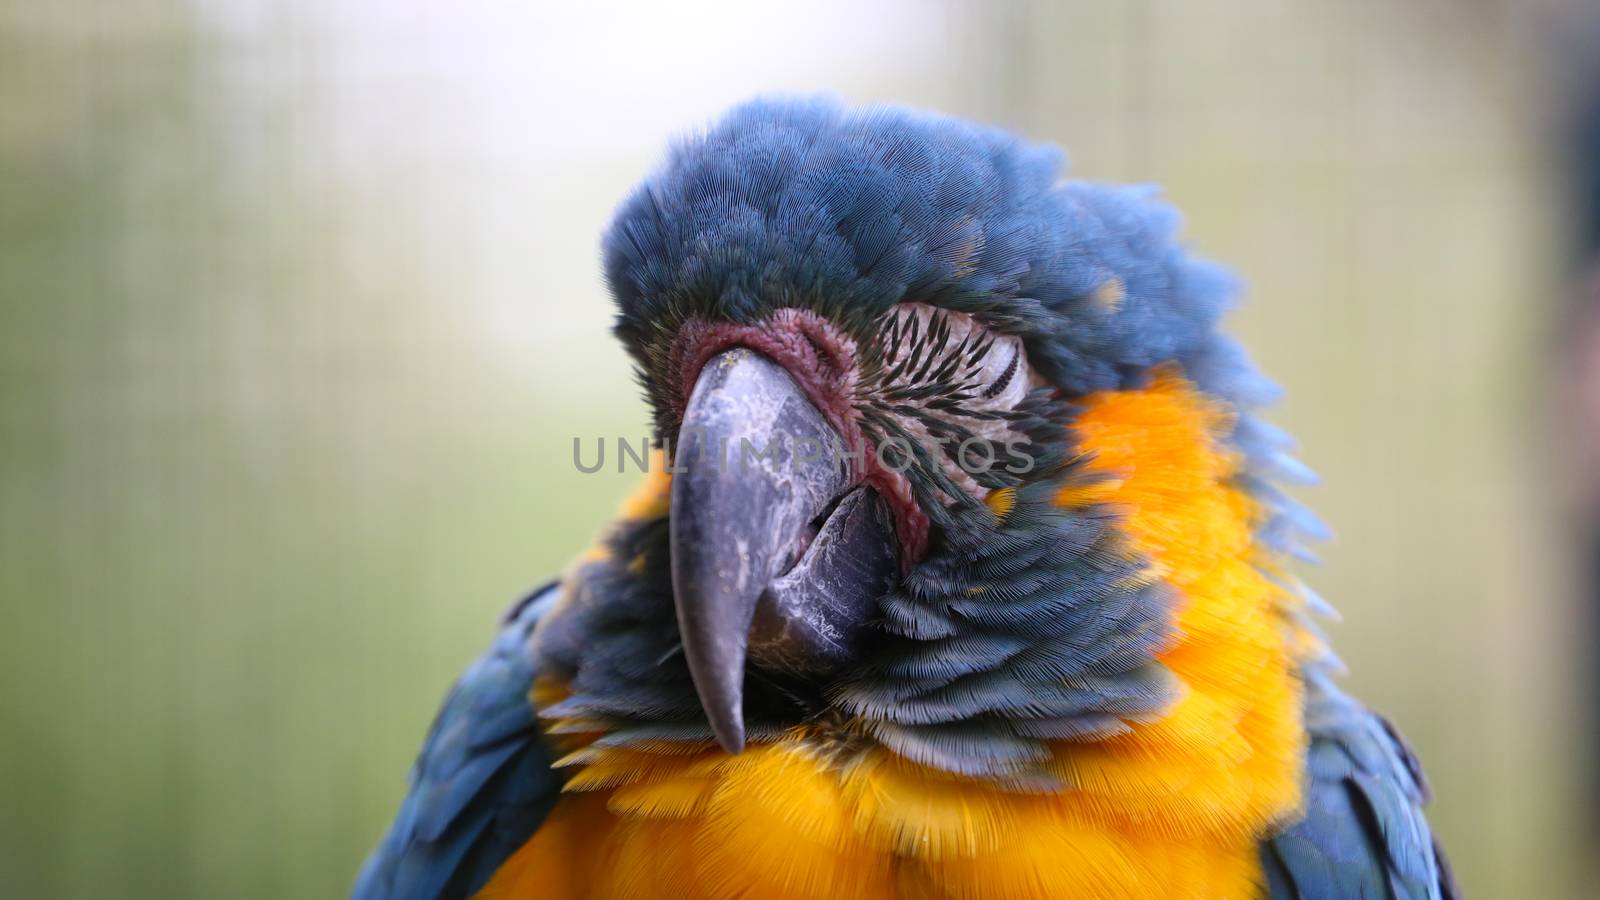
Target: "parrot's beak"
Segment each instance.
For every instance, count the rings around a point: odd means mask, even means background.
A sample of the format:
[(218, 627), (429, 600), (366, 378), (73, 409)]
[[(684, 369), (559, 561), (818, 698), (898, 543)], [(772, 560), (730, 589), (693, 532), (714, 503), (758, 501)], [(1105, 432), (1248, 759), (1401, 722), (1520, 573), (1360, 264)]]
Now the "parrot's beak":
[(848, 659), (882, 595), (899, 570), (892, 526), (883, 504), (872, 490), (859, 487), (837, 433), (782, 367), (749, 349), (735, 348), (707, 361), (688, 401), (674, 458), (670, 522), (672, 582), (683, 648), (700, 700), (718, 742), (732, 754), (741, 751), (745, 740), (743, 696), (747, 660), (793, 672), (819, 673)]

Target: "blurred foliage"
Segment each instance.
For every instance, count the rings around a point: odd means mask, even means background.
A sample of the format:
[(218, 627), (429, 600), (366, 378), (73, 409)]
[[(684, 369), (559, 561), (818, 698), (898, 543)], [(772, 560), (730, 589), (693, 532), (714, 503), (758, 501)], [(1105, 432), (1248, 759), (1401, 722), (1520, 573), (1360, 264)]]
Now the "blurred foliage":
[[(88, 3), (0, 2), (0, 725), (0, 894), (22, 897), (308, 897), (340, 895), (398, 802), (406, 766), (447, 683), (489, 638), (497, 610), (579, 552), (628, 484), (618, 475), (579, 476), (569, 462), (574, 435), (642, 435), (645, 421), (623, 357), (611, 344), (593, 244), (613, 202), (648, 165), (663, 136), (758, 88), (829, 86), (856, 100), (896, 99), (1007, 124), (1071, 148), (1078, 175), (1164, 183), (1205, 251), (1239, 267), (1253, 287), (1235, 328), (1290, 393), (1279, 415), (1329, 486), (1306, 494), (1341, 536), (1311, 579), (1348, 617), (1333, 633), (1358, 693), (1393, 716), (1420, 748), (1440, 796), (1432, 816), (1473, 896), (1576, 896), (1572, 673), (1580, 660), (1542, 436), (1540, 338), (1558, 302), (1527, 55), (1517, 18), (1329, 2), (1046, 4), (887, 3), (855, 19), (839, 3), (795, 21), (729, 6), (706, 34), (668, 17), (640, 26), (689, 45), (615, 44), (617, 13), (432, 13), (380, 4)], [(821, 42), (827, 22), (852, 22), (861, 33)]]

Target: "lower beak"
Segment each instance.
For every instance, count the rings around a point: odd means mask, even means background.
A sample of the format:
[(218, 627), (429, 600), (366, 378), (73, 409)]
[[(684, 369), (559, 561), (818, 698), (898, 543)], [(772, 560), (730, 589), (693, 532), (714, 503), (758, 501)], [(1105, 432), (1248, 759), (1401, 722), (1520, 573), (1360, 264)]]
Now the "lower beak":
[(857, 488), (839, 436), (782, 367), (750, 350), (739, 348), (720, 353), (705, 365), (687, 403), (674, 461), (669, 532), (674, 599), (685, 656), (704, 710), (718, 742), (731, 753), (742, 751), (745, 739), (743, 699), (747, 658), (800, 672), (818, 672), (847, 659), (898, 567), (891, 524), (880, 500), (869, 489)]

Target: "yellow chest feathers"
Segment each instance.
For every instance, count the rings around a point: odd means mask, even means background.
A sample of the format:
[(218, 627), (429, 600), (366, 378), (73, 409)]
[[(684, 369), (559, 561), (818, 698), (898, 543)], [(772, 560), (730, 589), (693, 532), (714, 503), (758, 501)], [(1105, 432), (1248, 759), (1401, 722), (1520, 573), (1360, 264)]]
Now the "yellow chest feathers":
[(1262, 892), (1255, 845), (1271, 826), (1293, 816), (1299, 807), (1305, 740), (1295, 668), (1300, 640), (1285, 615), (1295, 600), (1261, 573), (1276, 566), (1251, 541), (1260, 513), (1254, 499), (1231, 485), (1239, 464), (1223, 440), (1229, 419), (1172, 371), (1144, 389), (1086, 397), (1075, 433), (1108, 481), (1058, 498), (1063, 505), (1108, 504), (1119, 516), (1130, 543), (1180, 594), (1179, 641), (1160, 658), (1187, 688), (1162, 717), (1107, 740), (1054, 744), (1051, 767), (1069, 789), (1049, 794), (1020, 793), (922, 768), (873, 745), (856, 745), (807, 726), (736, 756), (678, 748), (582, 749), (566, 793), (534, 837), (500, 871), (480, 896), (494, 898), (655, 898), (720, 900), (772, 898), (947, 898), (1254, 897)]

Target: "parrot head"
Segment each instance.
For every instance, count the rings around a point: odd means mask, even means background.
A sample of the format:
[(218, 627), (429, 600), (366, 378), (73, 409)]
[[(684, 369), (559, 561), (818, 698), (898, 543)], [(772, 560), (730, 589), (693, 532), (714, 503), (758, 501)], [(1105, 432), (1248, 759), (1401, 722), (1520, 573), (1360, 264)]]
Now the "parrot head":
[(1220, 401), (1243, 407), (1270, 389), (1214, 325), (1235, 291), (1231, 277), (1175, 242), (1176, 215), (1144, 189), (1060, 181), (1060, 153), (954, 119), (895, 109), (856, 110), (826, 100), (753, 101), (673, 148), (662, 166), (624, 201), (603, 240), (605, 274), (618, 308), (615, 332), (634, 359), (670, 469), (661, 513), (622, 524), (538, 639), (569, 691), (546, 715), (604, 724), (611, 741), (714, 738), (728, 753), (803, 722), (835, 722), (842, 740), (872, 741), (949, 772), (1015, 777), (1053, 741), (1108, 733), (1169, 703), (1179, 687), (1156, 657), (1172, 636), (1172, 592), (1123, 541), (1114, 511), (1060, 500), (1094, 484), (1074, 431), (1079, 400), (1098, 392), (1134, 389), (1171, 370)]

